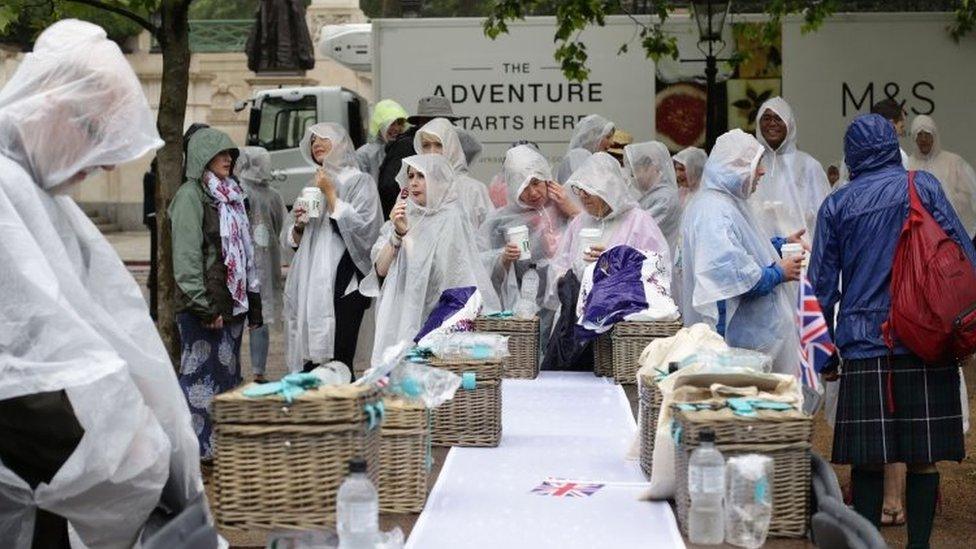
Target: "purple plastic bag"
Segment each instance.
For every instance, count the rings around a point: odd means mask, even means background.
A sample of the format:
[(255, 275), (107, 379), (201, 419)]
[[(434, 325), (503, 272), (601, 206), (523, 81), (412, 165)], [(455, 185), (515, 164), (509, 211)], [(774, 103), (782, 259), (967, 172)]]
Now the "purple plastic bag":
[(575, 327), (576, 337), (584, 342), (593, 339), (603, 332), (588, 329), (580, 324), (585, 321), (589, 325), (598, 325), (608, 329), (631, 313), (640, 312), (648, 307), (643, 280), (642, 269), (647, 256), (637, 249), (621, 244), (606, 251), (598, 258), (594, 271), (592, 287), (585, 299), (583, 316)]

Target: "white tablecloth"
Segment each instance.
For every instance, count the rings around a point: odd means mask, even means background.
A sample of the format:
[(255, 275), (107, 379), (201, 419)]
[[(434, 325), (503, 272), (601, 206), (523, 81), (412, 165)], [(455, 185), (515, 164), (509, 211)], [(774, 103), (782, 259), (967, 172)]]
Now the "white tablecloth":
[[(544, 372), (536, 381), (509, 380), (503, 381), (503, 436), (498, 449), (454, 448), (450, 451), (432, 493), (406, 545), (412, 549), (523, 548), (661, 548), (684, 547), (669, 505), (661, 502), (644, 502), (636, 500), (645, 481), (636, 463), (623, 459), (637, 427), (622, 388), (589, 373)], [(604, 485), (594, 490), (592, 486), (568, 486), (555, 480), (545, 496), (532, 492), (550, 477)]]

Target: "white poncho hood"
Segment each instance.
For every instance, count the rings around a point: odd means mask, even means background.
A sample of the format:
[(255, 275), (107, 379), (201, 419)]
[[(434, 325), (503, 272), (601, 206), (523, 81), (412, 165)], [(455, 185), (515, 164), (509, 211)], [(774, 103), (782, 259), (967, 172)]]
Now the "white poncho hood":
[[(480, 259), (474, 232), (460, 208), (455, 189), (455, 175), (445, 156), (439, 155), (416, 155), (404, 159), (397, 180), (402, 187), (408, 186), (407, 171), (409, 167), (423, 174), (426, 181), (426, 206), (418, 205), (411, 197), (407, 199), (408, 230), (385, 278), (381, 282), (374, 268), (362, 283), (362, 290), (365, 295), (378, 296), (372, 364), (377, 365), (386, 349), (402, 341), (414, 339), (445, 289), (475, 286), (482, 293), (484, 312), (499, 311), (499, 301)], [(373, 247), (374, 262), (394, 231), (392, 222), (387, 221)]]
[[(338, 202), (332, 214), (324, 211), (321, 217), (309, 220), (289, 270), (284, 293), (285, 316), (288, 324), (286, 361), (290, 371), (299, 371), (306, 360), (321, 363), (333, 359), (336, 318), (334, 308), (336, 268), (346, 251), (361, 274), (371, 270), (370, 250), (378, 235), (382, 221), (378, 191), (371, 177), (359, 170), (350, 138), (343, 127), (334, 123), (320, 123), (309, 128), (301, 142), (301, 151), (308, 164), (319, 166), (313, 159), (310, 146), (312, 135), (331, 141), (332, 148), (321, 165), (335, 184)], [(295, 222), (291, 217), (284, 226), (281, 237), (283, 246), (287, 244)], [(356, 290), (357, 286), (355, 276), (350, 287), (338, 289), (343, 292)]]
[(667, 241), (651, 215), (640, 208), (617, 160), (608, 154), (601, 152), (591, 156), (570, 178), (567, 186), (581, 189), (604, 200), (613, 210), (602, 218), (593, 217), (583, 209), (570, 223), (560, 241), (560, 245), (549, 270), (549, 279), (546, 304), (553, 309), (556, 305), (556, 282), (571, 268), (581, 280), (585, 264), (582, 259), (580, 230), (590, 228), (598, 228), (602, 231), (601, 244), (607, 249), (617, 245), (627, 245), (645, 251), (658, 252), (670, 265), (670, 254)]
[(701, 180), (705, 164), (708, 157), (704, 150), (696, 147), (689, 147), (680, 151), (673, 156), (673, 161), (680, 164), (684, 167), (687, 181), (687, 187), (679, 189), (683, 206), (687, 205), (689, 200), (700, 188)]
[(611, 121), (597, 114), (591, 114), (581, 119), (575, 126), (567, 151), (568, 152), (574, 149), (581, 148), (593, 153), (599, 152), (599, 145), (603, 138), (612, 134), (615, 126)]
[[(758, 111), (756, 137), (764, 148), (762, 163), (766, 170), (762, 184), (749, 200), (765, 229), (773, 236), (787, 236), (801, 229), (807, 229), (805, 238), (812, 239), (820, 205), (830, 192), (830, 186), (822, 165), (808, 154), (797, 149), (797, 122), (791, 107), (779, 96), (766, 101)], [(773, 149), (763, 137), (759, 121), (767, 110), (774, 111), (787, 125), (787, 136), (777, 149)]]
[[(728, 345), (760, 351), (773, 356), (775, 372), (795, 374), (798, 358), (798, 341), (794, 315), (795, 285), (781, 284), (770, 295), (748, 299), (741, 298), (760, 280), (763, 268), (778, 261), (779, 257), (768, 236), (760, 226), (747, 202), (753, 182), (753, 175), (763, 154), (761, 145), (755, 138), (737, 129), (719, 137), (706, 164), (700, 192), (685, 213), (682, 225), (682, 271), (681, 289), (683, 321), (687, 327), (703, 321), (715, 328), (719, 317), (717, 303), (724, 300), (726, 308), (725, 332)], [(760, 188), (767, 183), (764, 177), (759, 183)]]
[(441, 143), (443, 148), (440, 154), (446, 158), (456, 177), (455, 193), (463, 211), (467, 213), (473, 227), (477, 229), (483, 222), (487, 215), (493, 208), (486, 185), (468, 175), (468, 163), (459, 137), (457, 128), (448, 120), (443, 118), (435, 118), (420, 128), (414, 136), (414, 146), (416, 154), (423, 155), (422, 142), (425, 135), (434, 138)]
[[(503, 165), (503, 173), (508, 193), (508, 205), (489, 214), (479, 233), (479, 242), (486, 267), (490, 270), (493, 282), (505, 309), (512, 309), (517, 301), (522, 275), (534, 265), (540, 275), (541, 285), (538, 292), (537, 304), (541, 304), (546, 291), (546, 274), (550, 261), (547, 238), (557, 242), (565, 231), (568, 219), (551, 200), (538, 208), (531, 207), (520, 200), (520, 196), (533, 180), (552, 182), (551, 170), (547, 161), (535, 148), (529, 145), (519, 145), (508, 150)], [(500, 257), (507, 242), (507, 229), (526, 225), (529, 231), (530, 260), (516, 260), (506, 271), (502, 269)]]
[(656, 141), (628, 145), (624, 147), (624, 167), (629, 176), (630, 182), (640, 206), (652, 215), (673, 249), (675, 245), (680, 227), (681, 206), (673, 162), (666, 146)]
[(143, 89), (118, 46), (95, 24), (63, 19), (43, 32), (0, 93), (0, 365), (0, 400), (63, 389), (84, 432), (80, 443), (50, 483), (41, 483), (34, 490), (10, 470), (0, 464), (0, 537), (7, 547), (29, 548), (36, 507), (66, 517), (86, 545), (93, 547), (129, 547), (162, 494), (179, 508), (202, 494), (198, 445), (184, 396), (141, 292), (112, 247), (70, 197), (50, 192), (81, 173), (134, 160), (162, 145)]
[[(970, 236), (976, 235), (976, 173), (971, 165), (957, 154), (943, 150), (935, 121), (927, 115), (919, 115), (914, 118), (911, 128), (911, 135), (914, 149), (909, 161), (908, 169), (929, 171), (940, 181), (949, 200)], [(923, 155), (915, 142), (917, 135), (923, 131), (932, 135), (933, 145), (929, 154)]]

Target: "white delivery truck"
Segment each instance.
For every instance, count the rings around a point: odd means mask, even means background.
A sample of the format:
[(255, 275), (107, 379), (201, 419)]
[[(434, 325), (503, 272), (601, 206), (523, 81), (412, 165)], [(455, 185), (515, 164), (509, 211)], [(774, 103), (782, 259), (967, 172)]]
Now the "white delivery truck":
[[(525, 139), (535, 142), (554, 164), (563, 156), (576, 121), (594, 112), (615, 121), (639, 140), (651, 139), (654, 132), (654, 66), (636, 46), (631, 53), (618, 55), (617, 49), (633, 35), (634, 23), (625, 17), (608, 17), (606, 26), (587, 29), (582, 36), (587, 44), (591, 74), (587, 83), (568, 83), (552, 58), (555, 21), (553, 17), (536, 17), (510, 25), (510, 33), (492, 41), (483, 34), (481, 18), (373, 20), (372, 24), (324, 26), (318, 46), (320, 52), (355, 70), (372, 73), (374, 99), (393, 98), (412, 113), (420, 96), (443, 95), (452, 101), (454, 112), (461, 117), (457, 124), (471, 131), (483, 144), (483, 153), (471, 170), (474, 176), (487, 183), (500, 169), (506, 151), (514, 140)], [(357, 147), (363, 143), (368, 113), (367, 101), (354, 92), (336, 87), (297, 87), (258, 92), (253, 99), (246, 144), (262, 146), (269, 150), (280, 181), (278, 186), (289, 205), (311, 178), (312, 169), (303, 162), (297, 146), (308, 125), (329, 120), (345, 124)]]
[(367, 100), (354, 92), (344, 88), (323, 86), (273, 89), (259, 92), (250, 100), (251, 106), (246, 142), (250, 146), (261, 146), (269, 151), (277, 181), (277, 186), (286, 204), (290, 206), (303, 188), (312, 180), (314, 169), (304, 161), (298, 147), (307, 127), (319, 122), (334, 122), (345, 126), (356, 148), (366, 142), (365, 123), (368, 113)]

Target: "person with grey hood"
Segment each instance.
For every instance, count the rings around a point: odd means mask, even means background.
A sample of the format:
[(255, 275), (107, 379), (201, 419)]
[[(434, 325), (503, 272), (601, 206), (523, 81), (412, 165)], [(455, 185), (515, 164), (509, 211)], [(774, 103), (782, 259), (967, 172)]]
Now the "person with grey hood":
[(254, 257), (260, 283), (260, 291), (264, 324), (250, 332), (249, 345), (252, 372), (256, 382), (264, 382), (270, 341), (270, 327), (283, 322), (283, 303), (284, 279), (282, 275), (282, 249), (277, 240), (288, 214), (280, 193), (271, 185), (273, 178), (270, 155), (266, 149), (252, 146), (241, 148), (235, 171), (247, 196), (252, 240), (254, 248)]

